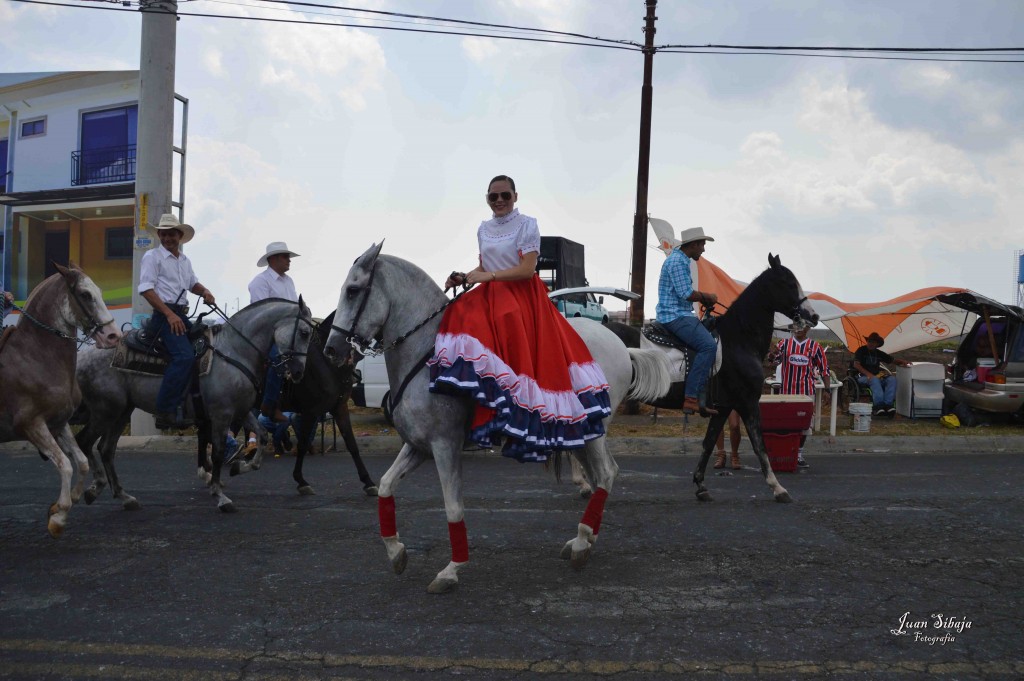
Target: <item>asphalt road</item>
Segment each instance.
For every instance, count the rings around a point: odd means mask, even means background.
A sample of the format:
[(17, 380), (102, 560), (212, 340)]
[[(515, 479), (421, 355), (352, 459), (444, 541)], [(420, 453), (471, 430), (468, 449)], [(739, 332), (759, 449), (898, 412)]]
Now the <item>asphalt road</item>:
[[(429, 463), (405, 480), (397, 493), (398, 529), (410, 553), (406, 573), (393, 575), (378, 535), (376, 500), (363, 496), (348, 455), (332, 453), (307, 462), (306, 474), (318, 495), (298, 497), (291, 479), (292, 458), (266, 460), (262, 470), (229, 480), (228, 492), (240, 512), (222, 515), (194, 474), (192, 454), (167, 439), (123, 450), (118, 458), (121, 480), (143, 508), (125, 512), (107, 493), (92, 506), (75, 505), (63, 538), (54, 541), (46, 532), (46, 509), (57, 496), (57, 474), (30, 449), (0, 448), (0, 679), (261, 679), (570, 679), (763, 678), (1014, 679), (1024, 677), (1022, 510), (1023, 459), (1017, 442), (943, 440), (943, 447), (874, 439), (836, 444), (812, 456), (809, 472), (779, 476), (796, 503), (776, 504), (756, 469), (709, 475), (713, 503), (697, 503), (690, 478), (696, 445), (669, 440), (618, 440), (620, 472), (593, 556), (580, 573), (558, 558), (561, 545), (573, 536), (585, 505), (568, 482), (557, 483), (540, 465), (520, 464), (484, 453), (467, 454), (464, 466), (470, 560), (454, 593), (430, 596), (425, 587), (451, 556), (438, 481)], [(392, 438), (362, 438), (367, 466), (378, 479), (394, 453)]]

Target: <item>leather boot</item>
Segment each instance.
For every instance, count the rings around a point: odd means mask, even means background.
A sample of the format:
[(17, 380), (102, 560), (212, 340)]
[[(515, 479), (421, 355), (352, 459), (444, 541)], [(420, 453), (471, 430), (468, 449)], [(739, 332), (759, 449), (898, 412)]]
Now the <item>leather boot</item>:
[[(738, 470), (743, 469), (739, 457), (738, 452), (731, 454), (731, 466), (733, 470)], [(724, 458), (724, 452), (723, 454), (723, 460)]]
[(725, 466), (726, 454), (725, 450), (718, 450), (716, 454), (714, 463), (713, 468), (717, 469), (721, 469)]

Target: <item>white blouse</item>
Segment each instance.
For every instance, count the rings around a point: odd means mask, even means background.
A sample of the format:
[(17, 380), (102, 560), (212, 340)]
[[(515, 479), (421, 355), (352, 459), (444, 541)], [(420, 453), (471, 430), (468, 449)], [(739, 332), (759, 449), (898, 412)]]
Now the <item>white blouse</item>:
[(485, 271), (495, 271), (513, 268), (519, 265), (521, 256), (531, 252), (539, 253), (541, 239), (536, 219), (519, 213), (517, 208), (508, 214), (482, 222), (478, 229), (478, 237), (481, 265)]

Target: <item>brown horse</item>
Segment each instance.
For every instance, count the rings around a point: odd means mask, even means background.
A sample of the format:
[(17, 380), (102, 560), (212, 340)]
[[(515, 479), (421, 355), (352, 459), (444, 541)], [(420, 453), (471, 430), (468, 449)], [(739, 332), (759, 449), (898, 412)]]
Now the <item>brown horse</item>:
[[(56, 265), (58, 273), (47, 278), (32, 291), (23, 309), (18, 325), (5, 332), (0, 351), (0, 442), (28, 440), (57, 468), (61, 481), (60, 497), (49, 509), (48, 530), (53, 537), (59, 537), (63, 531), (71, 505), (80, 498), (88, 467), (87, 460), (76, 444), (68, 423), (81, 398), (75, 376), (78, 346), (76, 329), (80, 328), (101, 347), (113, 347), (121, 335), (103, 300), (101, 291), (83, 271), (73, 263), (67, 268)], [(75, 459), (79, 474), (75, 489), (71, 490), (72, 469), (68, 454)]]

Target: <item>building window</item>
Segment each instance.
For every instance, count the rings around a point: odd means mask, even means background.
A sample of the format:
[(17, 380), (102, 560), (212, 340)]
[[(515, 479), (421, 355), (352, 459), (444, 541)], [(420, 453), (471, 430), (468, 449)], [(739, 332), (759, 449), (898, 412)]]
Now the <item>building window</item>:
[(21, 137), (24, 138), (44, 135), (46, 131), (46, 118), (45, 117), (37, 119), (22, 122), (21, 127)]
[(123, 228), (110, 228), (105, 230), (105, 258), (109, 260), (117, 260), (132, 259), (133, 255), (133, 236), (134, 228), (130, 227)]
[(81, 120), (81, 149), (72, 153), (73, 165), (72, 185), (80, 185), (110, 182), (134, 181), (135, 175), (138, 105), (129, 105), (115, 108), (83, 113)]

